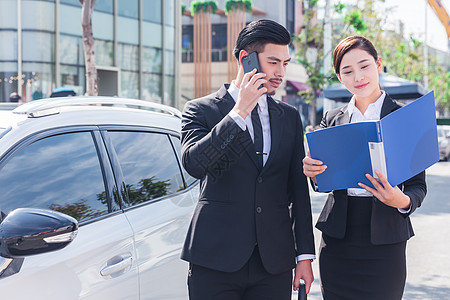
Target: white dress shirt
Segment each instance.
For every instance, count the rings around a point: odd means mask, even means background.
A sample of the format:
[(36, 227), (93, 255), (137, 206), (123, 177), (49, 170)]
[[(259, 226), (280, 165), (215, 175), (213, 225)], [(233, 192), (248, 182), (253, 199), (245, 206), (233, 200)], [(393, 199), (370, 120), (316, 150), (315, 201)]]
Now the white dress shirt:
[[(380, 120), (381, 111), (384, 101), (386, 95), (385, 91), (381, 90), (382, 94), (374, 103), (369, 104), (364, 114), (362, 114), (355, 104), (355, 97), (353, 96), (348, 105), (348, 112), (350, 116), (350, 123), (362, 122), (367, 121), (375, 121)], [(346, 193), (350, 196), (369, 197), (373, 195), (364, 189), (360, 188), (349, 188)], [(399, 212), (404, 213), (408, 213), (411, 209), (406, 210), (398, 208)]]
[[(270, 154), (271, 144), (271, 138), (270, 121), (267, 100), (267, 95), (265, 94), (258, 99), (258, 112), (262, 127), (263, 135), (263, 166), (264, 166)], [(254, 133), (253, 126), (250, 114), (244, 119), (237, 113), (231, 110), (228, 115), (237, 123), (242, 130), (248, 130), (253, 142), (254, 138)], [(231, 95), (235, 102), (237, 101), (239, 92), (239, 88), (232, 82), (229, 87), (227, 91)], [(308, 260), (312, 260), (316, 258), (316, 256), (312, 254), (303, 254), (296, 257), (297, 261)]]

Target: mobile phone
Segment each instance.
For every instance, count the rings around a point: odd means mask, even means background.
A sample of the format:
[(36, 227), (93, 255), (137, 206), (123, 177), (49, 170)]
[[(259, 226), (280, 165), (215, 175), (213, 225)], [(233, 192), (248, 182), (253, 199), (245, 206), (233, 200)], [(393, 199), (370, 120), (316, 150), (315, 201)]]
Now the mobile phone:
[[(252, 70), (256, 68), (257, 72), (255, 73), (261, 73), (261, 70), (258, 58), (258, 53), (255, 51), (242, 58), (242, 64), (244, 72), (244, 73), (248, 73), (252, 71)], [(263, 86), (263, 84), (261, 84), (258, 89), (262, 88)]]
[(256, 68), (257, 69), (257, 73), (261, 73), (261, 69), (259, 63), (258, 57), (258, 53), (257, 52), (253, 52), (243, 57), (242, 60), (242, 65), (245, 73), (251, 72), (252, 70)]
[(301, 283), (299, 288), (298, 295), (298, 300), (307, 300), (307, 297), (305, 285), (304, 283)]

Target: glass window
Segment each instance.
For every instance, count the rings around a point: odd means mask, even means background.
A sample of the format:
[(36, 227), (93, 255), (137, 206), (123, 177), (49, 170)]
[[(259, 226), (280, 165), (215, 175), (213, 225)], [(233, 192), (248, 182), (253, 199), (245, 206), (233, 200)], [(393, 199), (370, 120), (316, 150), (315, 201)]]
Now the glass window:
[(173, 27), (165, 26), (164, 29), (164, 40), (165, 48), (168, 50), (174, 50), (175, 46), (175, 28)]
[(96, 149), (90, 132), (79, 132), (77, 133), (64, 134), (48, 137), (34, 142), (16, 154), (0, 171), (0, 194), (2, 195), (1, 210), (6, 214), (15, 209), (22, 207), (50, 209), (68, 214), (80, 221), (86, 220), (108, 213), (108, 207), (102, 173)]
[(117, 20), (117, 27), (118, 29), (117, 34), (117, 38), (119, 42), (138, 45), (139, 35), (139, 31), (138, 33), (139, 28), (139, 24), (137, 20), (135, 20), (123, 17), (118, 17)]
[(143, 20), (156, 23), (161, 23), (161, 1), (163, 0), (142, 0), (143, 12), (142, 10), (143, 16)]
[(18, 57), (17, 42), (17, 32), (13, 31), (4, 31), (0, 30), (0, 61), (17, 61)]
[(54, 55), (54, 34), (45, 32), (26, 31), (22, 32), (23, 42), (23, 50), (22, 48), (23, 61), (44, 62), (52, 62)]
[(120, 73), (121, 87), (120, 93), (120, 97), (131, 98), (137, 99), (139, 95), (139, 88), (138, 90), (139, 84), (138, 80), (139, 76), (140, 75), (136, 72), (121, 71)]
[(60, 12), (60, 32), (78, 36), (82, 36), (81, 17), (81, 8), (80, 3), (76, 0), (66, 0), (60, 2), (69, 2), (78, 3), (78, 7), (71, 5), (67, 5), (61, 4), (59, 14)]
[(60, 0), (60, 3), (62, 3), (70, 5), (77, 6), (81, 7), (81, 5), (79, 1), (80, 0)]
[(174, 106), (174, 77), (172, 76), (165, 76), (165, 87), (164, 100), (163, 104), (171, 106)]
[(9, 101), (9, 95), (13, 92), (18, 92), (18, 82), (17, 63), (4, 62), (0, 62), (0, 102), (5, 102)]
[(97, 66), (113, 66), (114, 62), (113, 47), (113, 42), (111, 41), (95, 40), (94, 45), (95, 49), (96, 61)]
[[(177, 155), (181, 166), (181, 143), (179, 138), (174, 136), (171, 136), (171, 139), (177, 154)], [(193, 177), (182, 167), (183, 172), (183, 176), (187, 186), (189, 186), (194, 183), (197, 179)]]
[(53, 80), (54, 76), (54, 65), (46, 63), (23, 63), (23, 71), (22, 78), (25, 89), (23, 92), (22, 98), (29, 102), (35, 98), (37, 99), (49, 97), (53, 88), (56, 86)]
[(162, 39), (161, 34), (162, 28), (160, 24), (157, 24), (144, 21), (143, 23), (142, 21), (142, 42), (144, 46), (149, 46), (159, 48), (163, 47), (162, 46)]
[(92, 16), (92, 20), (93, 34), (95, 39), (99, 39), (108, 40), (112, 41), (114, 39), (113, 30), (113, 15), (111, 14), (106, 13), (102, 12), (94, 11)]
[[(163, 1), (165, 6), (164, 8), (165, 10), (165, 24), (169, 25), (174, 26), (175, 20), (175, 0), (165, 0)], [(179, 7), (178, 8), (181, 12), (181, 8)]]
[(84, 68), (77, 67), (75, 66), (61, 65), (60, 69), (61, 77), (61, 85), (64, 86), (73, 88), (77, 95), (83, 95), (84, 93), (85, 75)]
[(164, 73), (167, 75), (174, 75), (175, 71), (174, 72), (175, 57), (175, 53), (172, 51), (165, 51), (164, 64)]
[(63, 64), (69, 64), (78, 65), (76, 64), (84, 65), (84, 52), (82, 38), (80, 37), (75, 37), (67, 35), (61, 34), (59, 43), (60, 45), (60, 62)]
[(161, 75), (143, 73), (142, 76), (142, 85), (143, 83), (141, 99), (142, 98), (144, 100), (148, 100), (154, 102), (161, 103)]
[(94, 5), (94, 10), (99, 11), (110, 13), (112, 14), (113, 12), (113, 0), (96, 0), (95, 7)]
[(118, 60), (120, 64), (120, 69), (125, 70), (137, 71), (139, 67), (139, 63), (138, 46), (119, 43), (118, 48)]
[(142, 57), (143, 58), (142, 65), (142, 69), (144, 72), (161, 73), (161, 49), (151, 48), (147, 47), (143, 47), (142, 52), (143, 50)]
[(54, 23), (55, 8), (55, 4), (51, 2), (41, 1), (36, 1), (22, 0), (22, 4), (21, 8), (22, 12), (22, 29), (44, 30), (53, 31), (55, 30)]
[(175, 192), (184, 188), (183, 182), (175, 155), (167, 135), (163, 134), (144, 132), (109, 132), (112, 143), (118, 156), (125, 180), (128, 193), (129, 201), (128, 205), (134, 205), (155, 199)]
[(118, 15), (121, 16), (138, 19), (138, 0), (117, 0), (118, 4)]
[(3, 29), (17, 29), (17, 0), (1, 0), (0, 3), (0, 28)]

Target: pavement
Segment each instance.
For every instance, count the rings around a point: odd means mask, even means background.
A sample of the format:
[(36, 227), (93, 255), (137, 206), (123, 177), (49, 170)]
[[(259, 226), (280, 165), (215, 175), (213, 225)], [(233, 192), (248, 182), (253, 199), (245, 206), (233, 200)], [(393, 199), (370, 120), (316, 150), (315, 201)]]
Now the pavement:
[[(421, 207), (416, 210), (411, 217), (414, 230), (416, 235), (409, 240), (407, 248), (407, 280), (403, 300), (435, 300), (450, 299), (450, 179), (450, 162), (439, 162), (426, 170), (428, 191), (427, 195)], [(322, 300), (320, 289), (320, 282), (318, 262), (316, 259), (313, 263), (313, 271), (316, 278), (308, 295), (307, 300)], [(326, 194), (317, 193), (311, 190), (311, 196), (314, 225), (326, 200)], [(314, 229), (316, 248), (316, 254), (318, 252), (321, 236), (320, 231)], [(292, 293), (292, 300), (299, 298), (297, 292)]]

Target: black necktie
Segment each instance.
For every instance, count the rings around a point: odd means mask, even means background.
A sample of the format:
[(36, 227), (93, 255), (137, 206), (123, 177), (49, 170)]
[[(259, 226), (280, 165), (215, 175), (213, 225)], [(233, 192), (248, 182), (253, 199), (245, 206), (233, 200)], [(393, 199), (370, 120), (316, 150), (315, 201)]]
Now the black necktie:
[(258, 112), (258, 104), (257, 104), (251, 113), (251, 117), (253, 126), (254, 136), (254, 144), (256, 153), (261, 166), (262, 168), (263, 164), (263, 136), (262, 127)]

